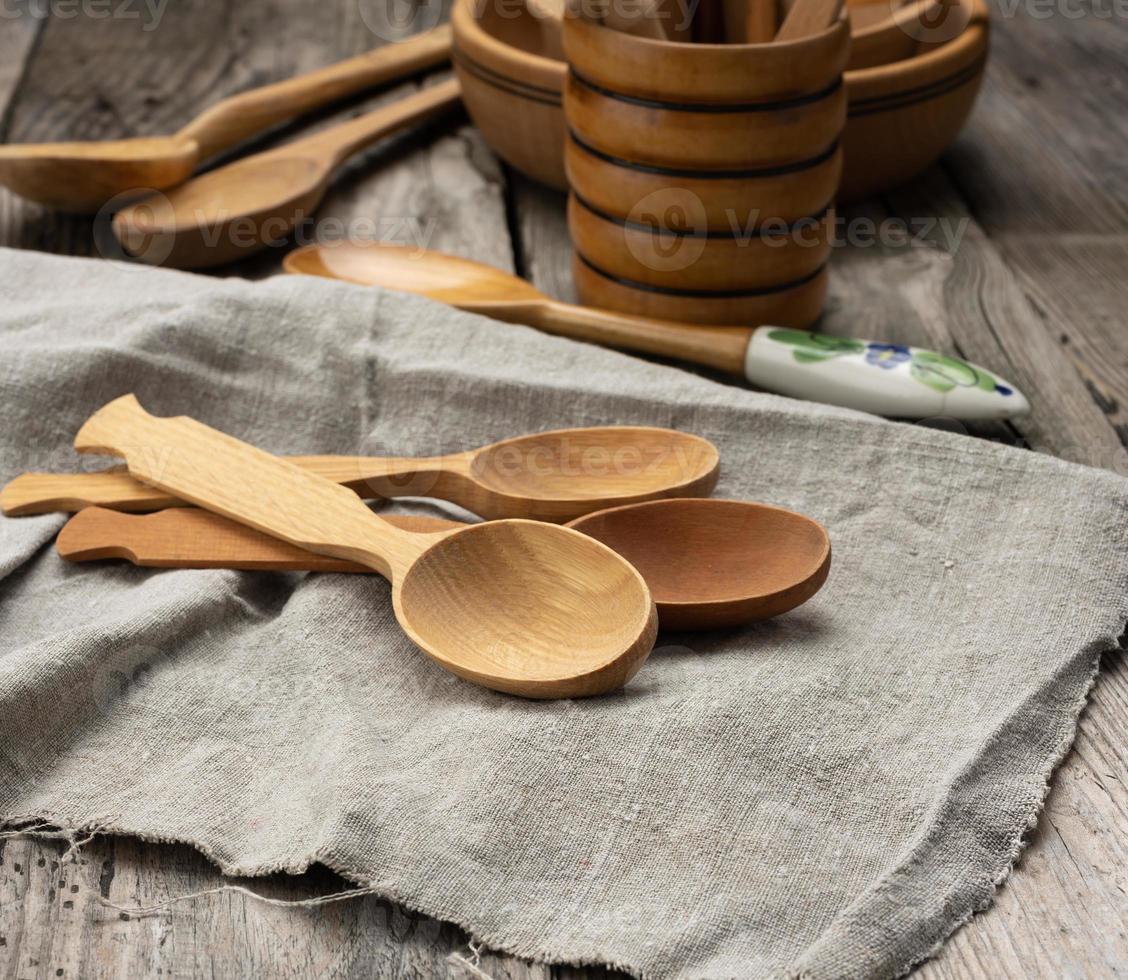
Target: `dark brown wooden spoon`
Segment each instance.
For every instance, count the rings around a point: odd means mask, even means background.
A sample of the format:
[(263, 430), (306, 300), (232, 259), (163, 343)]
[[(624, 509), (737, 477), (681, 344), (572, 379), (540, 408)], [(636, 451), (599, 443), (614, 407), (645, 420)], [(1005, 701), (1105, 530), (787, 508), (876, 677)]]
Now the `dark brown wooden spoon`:
[[(809, 518), (784, 509), (751, 502), (696, 498), (678, 498), (621, 506), (600, 511), (572, 520), (569, 525), (611, 547), (635, 566), (649, 585), (663, 629), (699, 630), (732, 626), (778, 615), (803, 603), (820, 589), (829, 572), (831, 548), (826, 529)], [(70, 562), (122, 557), (140, 566), (291, 571), (372, 572), (367, 566), (306, 551), (201, 509), (172, 508), (143, 516), (90, 506), (74, 516), (58, 535), (57, 550)], [(384, 519), (407, 531), (428, 532), (452, 529), (459, 523), (437, 518), (390, 515)]]

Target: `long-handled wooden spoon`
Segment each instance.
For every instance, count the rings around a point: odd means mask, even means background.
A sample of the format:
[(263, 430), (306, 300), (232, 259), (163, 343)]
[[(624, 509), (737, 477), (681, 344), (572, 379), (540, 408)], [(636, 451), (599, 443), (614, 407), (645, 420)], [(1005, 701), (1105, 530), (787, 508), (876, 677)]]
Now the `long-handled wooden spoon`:
[(458, 105), (461, 91), (456, 80), (448, 80), (342, 124), (263, 153), (249, 156), (196, 177), (164, 193), (153, 194), (125, 207), (114, 216), (112, 226), (121, 245), (130, 255), (150, 263), (188, 269), (213, 266), (244, 258), (272, 244), (281, 244), (295, 225), (312, 214), (323, 197), (334, 171), (349, 157), (390, 134)]
[(686, 360), (744, 377), (754, 385), (778, 393), (889, 416), (921, 418), (939, 416), (963, 420), (1012, 418), (1026, 414), (1030, 405), (1017, 389), (984, 369), (954, 357), (912, 347), (770, 327), (699, 327), (567, 304), (552, 300), (523, 279), (474, 261), (437, 252), (374, 242), (308, 246), (290, 253), (284, 261), (286, 271), (421, 294), (458, 308), (508, 322), (525, 324), (553, 334), (629, 350)]
[[(714, 444), (700, 437), (670, 429), (619, 426), (566, 429), (521, 436), (462, 453), (422, 458), (323, 456), (291, 457), (287, 461), (367, 497), (424, 496), (448, 500), (486, 518), (520, 517), (559, 522), (606, 507), (664, 497), (707, 495), (713, 490), (719, 474), (719, 455)], [(92, 473), (64, 474), (24, 473), (0, 489), (0, 509), (10, 517), (95, 506), (131, 511), (153, 510), (182, 504), (177, 498), (137, 482), (127, 471), (118, 469)]]
[(70, 142), (39, 144), (11, 144), (0, 146), (0, 182), (19, 195), (57, 209), (82, 213), (96, 211), (118, 194), (173, 187), (185, 180), (201, 162), (276, 124), (359, 91), (406, 76), (448, 60), (452, 32), (447, 24), (419, 35), (315, 71), (239, 94), (217, 103), (173, 135), (95, 142)]
[[(708, 629), (741, 624), (778, 615), (803, 603), (818, 591), (828, 575), (831, 551), (827, 531), (815, 521), (790, 511), (752, 502), (691, 498), (663, 500), (608, 509), (574, 519), (568, 526), (594, 537), (627, 558), (646, 580), (656, 604), (660, 625), (668, 629)], [(91, 506), (71, 518), (58, 535), (55, 548), (69, 562), (121, 558), (145, 567), (338, 572), (371, 572), (363, 565), (309, 552), (206, 511), (185, 507), (140, 516)], [(459, 527), (460, 523), (431, 517), (387, 515), (383, 519), (402, 529), (427, 532)]]
[(132, 476), (205, 508), (306, 549), (366, 564), (391, 581), (394, 612), (407, 635), (441, 666), (470, 681), (500, 691), (536, 698), (584, 697), (618, 688), (635, 673), (652, 648), (657, 628), (656, 610), (644, 580), (625, 559), (592, 538), (562, 526), (523, 520), (494, 521), (445, 532), (420, 534), (399, 530), (377, 516), (352, 492), (189, 418), (154, 418), (129, 394), (104, 406), (82, 426), (75, 440), (76, 450), (123, 456)]

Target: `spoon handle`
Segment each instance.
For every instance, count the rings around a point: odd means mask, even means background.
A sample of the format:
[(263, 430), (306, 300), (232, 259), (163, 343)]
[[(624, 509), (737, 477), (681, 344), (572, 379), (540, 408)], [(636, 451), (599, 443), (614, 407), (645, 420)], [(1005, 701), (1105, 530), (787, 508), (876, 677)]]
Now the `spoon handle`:
[(787, 395), (893, 417), (920, 418), (939, 416), (960, 420), (1004, 419), (1027, 415), (1030, 406), (1021, 392), (986, 369), (954, 357), (905, 345), (875, 342), (774, 327), (758, 327), (747, 347), (745, 375), (753, 385)]
[(305, 549), (365, 564), (389, 578), (404, 570), (434, 541), (431, 535), (415, 535), (399, 531), (372, 513), (354, 493), (187, 417), (157, 418), (144, 411), (134, 395), (123, 396), (103, 407), (82, 426), (74, 442), (77, 451), (105, 453), (122, 456), (132, 476), (200, 506)]
[(503, 318), (527, 323), (546, 332), (645, 353), (672, 357), (741, 375), (757, 387), (785, 395), (893, 417), (920, 418), (943, 416), (959, 420), (1008, 419), (1029, 413), (1027, 399), (1012, 384), (969, 362), (923, 349), (772, 327), (698, 327), (545, 300), (535, 304), (511, 304)]
[[(365, 565), (307, 551), (206, 510), (186, 506), (147, 514), (129, 514), (98, 507), (88, 507), (72, 517), (58, 534), (55, 549), (64, 560), (79, 562), (122, 558), (142, 567), (282, 571), (372, 573), (372, 569)], [(460, 528), (460, 522), (424, 516), (388, 515), (382, 519), (397, 528), (416, 533), (429, 533)]]
[(436, 85), (428, 87), (388, 105), (379, 108), (346, 122), (286, 145), (279, 151), (289, 155), (306, 152), (326, 159), (335, 167), (355, 153), (398, 130), (458, 105), (461, 95), (458, 80), (452, 79)]
[(195, 140), (200, 149), (201, 159), (206, 159), (278, 123), (368, 88), (409, 76), (450, 59), (451, 27), (445, 24), (394, 44), (389, 44), (353, 58), (276, 83), (237, 94), (212, 106), (182, 129), (177, 136)]
[[(584, 307), (546, 299), (525, 305), (513, 304), (503, 318), (526, 323), (548, 333), (639, 352), (675, 358), (716, 368), (729, 373), (742, 374), (745, 354), (752, 332), (749, 328), (695, 326), (646, 318), (590, 307)], [(494, 313), (499, 319), (503, 313)]]
[[(123, 467), (88, 473), (25, 473), (16, 477), (0, 489), (0, 510), (7, 516), (25, 516), (55, 512), (74, 512), (93, 506), (131, 512), (144, 512), (183, 506), (184, 500), (137, 481)], [(439, 475), (446, 465), (457, 466), (461, 457), (401, 458), (362, 457), (322, 455), (283, 457), (289, 462), (332, 482), (342, 484), (365, 499), (380, 497), (437, 495), (444, 490)]]

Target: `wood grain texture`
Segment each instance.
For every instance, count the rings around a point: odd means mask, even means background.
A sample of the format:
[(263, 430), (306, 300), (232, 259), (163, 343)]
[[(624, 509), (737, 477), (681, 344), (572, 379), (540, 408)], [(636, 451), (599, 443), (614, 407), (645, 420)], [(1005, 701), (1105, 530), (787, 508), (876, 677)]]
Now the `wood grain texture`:
[[(676, 430), (633, 426), (608, 426), (553, 430), (515, 437), (476, 449), (439, 457), (402, 458), (390, 457), (314, 456), (287, 457), (287, 461), (300, 469), (349, 488), (362, 497), (425, 496), (450, 501), (488, 519), (521, 518), (560, 522), (609, 507), (668, 497), (708, 496), (717, 482), (720, 461), (717, 449), (706, 439)], [(139, 512), (183, 505), (183, 500), (142, 483), (118, 466), (101, 472), (66, 474), (25, 473), (0, 488), (0, 507), (6, 515), (20, 516), (96, 506)]]
[(153, 264), (185, 269), (208, 268), (237, 261), (284, 239), (304, 218), (317, 210), (335, 172), (346, 160), (380, 140), (460, 105), (458, 81), (451, 79), (422, 89), (352, 119), (264, 152), (246, 156), (127, 205), (112, 217), (113, 233), (129, 255)]
[[(1128, 389), (1128, 358), (1124, 353), (1123, 239), (1128, 203), (1123, 104), (1124, 21), (1092, 16), (1034, 18), (1020, 9), (1014, 17), (996, 17), (992, 58), (980, 105), (943, 167), (927, 176), (929, 208), (907, 218), (972, 217), (982, 237), (961, 259), (940, 249), (846, 248), (835, 256), (826, 326), (838, 332), (889, 337), (956, 352), (1017, 377), (1024, 332), (1037, 323), (1060, 347), (1041, 367), (1047, 411), (1032, 428), (976, 427), (977, 434), (1047, 450), (1081, 444), (1092, 462), (1118, 453)], [(157, 972), (183, 977), (277, 976), (479, 977), (450, 956), (472, 954), (461, 931), (368, 897), (313, 911), (268, 908), (231, 894), (178, 905), (157, 917), (124, 920), (96, 902), (101, 889), (122, 905), (145, 905), (228, 882), (204, 858), (187, 847), (101, 837), (88, 847), (75, 871), (58, 867), (59, 845), (0, 840), (0, 976), (23, 977), (150, 977)], [(171, 131), (217, 96), (371, 48), (372, 39), (352, 3), (180, 1), (166, 15), (177, 29), (146, 34), (109, 21), (53, 22), (46, 27), (10, 117), (13, 139), (57, 139)], [(915, 976), (930, 979), (1113, 977), (1125, 974), (1128, 781), (1128, 670), (1119, 652), (1107, 657), (1073, 750), (1055, 778), (1038, 831), (990, 911), (972, 918)], [(342, 227), (378, 216), (380, 234), (409, 243), (419, 233), (424, 245), (526, 272), (545, 293), (574, 301), (559, 195), (505, 177), (474, 129), (466, 127), (429, 145), (417, 137), (375, 150), (336, 180), (319, 213)], [(88, 249), (89, 232), (72, 219), (57, 219), (0, 192), (0, 241), (64, 252)], [(496, 980), (602, 980), (613, 972), (532, 965), (486, 952), (478, 967)], [(246, 882), (277, 897), (304, 898), (337, 890), (344, 883), (322, 868), (304, 876)], [(0, 30), (0, 51), (27, 50), (36, 31), (14, 20)], [(261, 275), (277, 269), (278, 253), (272, 250), (239, 266), (240, 274)], [(909, 197), (851, 210), (853, 216), (889, 219)], [(0, 68), (18, 80), (24, 73), (5, 57)], [(966, 296), (954, 296), (957, 263)], [(189, 30), (192, 19), (209, 24), (208, 32)], [(290, 42), (273, 29), (284, 17)], [(995, 332), (1010, 317), (1010, 333)]]
[(742, 375), (752, 330), (744, 327), (708, 327), (639, 317), (606, 309), (560, 303), (542, 295), (524, 279), (485, 264), (434, 251), (388, 245), (339, 243), (332, 246), (310, 246), (291, 253), (284, 262), (287, 271), (412, 292), (473, 312), (508, 322), (527, 324), (549, 333), (630, 350), (678, 358)]
[[(545, 699), (587, 697), (618, 689), (635, 674), (652, 649), (657, 629), (656, 611), (648, 587), (638, 571), (614, 551), (580, 532), (547, 523), (527, 520), (497, 520), (435, 533), (402, 532), (375, 514), (350, 490), (188, 417), (161, 418), (150, 415), (130, 393), (105, 404), (84, 422), (73, 442), (77, 451), (122, 457), (132, 476), (206, 509), (307, 550), (367, 565), (391, 581), (395, 618), (412, 642), (442, 667), (475, 684), (522, 697)], [(588, 638), (580, 648), (573, 642), (577, 633)]]
[[(644, 578), (654, 599), (662, 629), (703, 630), (735, 626), (780, 615), (809, 600), (823, 585), (829, 572), (831, 549), (826, 529), (803, 515), (753, 502), (699, 498), (661, 500), (609, 508), (576, 518), (567, 525), (596, 539), (627, 559)], [(324, 572), (372, 572), (371, 567), (304, 550), (213, 513), (190, 507), (169, 508), (145, 516), (89, 506), (70, 519), (56, 537), (56, 553), (71, 562), (122, 558), (146, 567)], [(457, 529), (465, 524), (436, 518), (381, 514), (380, 518), (398, 529), (424, 533)]]

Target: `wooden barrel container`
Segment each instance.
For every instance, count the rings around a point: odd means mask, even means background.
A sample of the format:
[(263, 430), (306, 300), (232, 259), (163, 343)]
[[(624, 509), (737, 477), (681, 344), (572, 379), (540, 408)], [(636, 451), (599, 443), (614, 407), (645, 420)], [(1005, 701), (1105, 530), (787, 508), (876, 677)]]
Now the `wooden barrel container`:
[(569, 132), (565, 163), (570, 186), (569, 225), (577, 258), (577, 290), (584, 303), (700, 323), (771, 323), (807, 327), (820, 313), (832, 227), (828, 219), (841, 169), (840, 138), (847, 114), (843, 75), (849, 52), (849, 24), (843, 19), (823, 32), (791, 42), (759, 44), (695, 44), (640, 38), (570, 14), (564, 20), (563, 43), (569, 66), (564, 92), (564, 113)]

